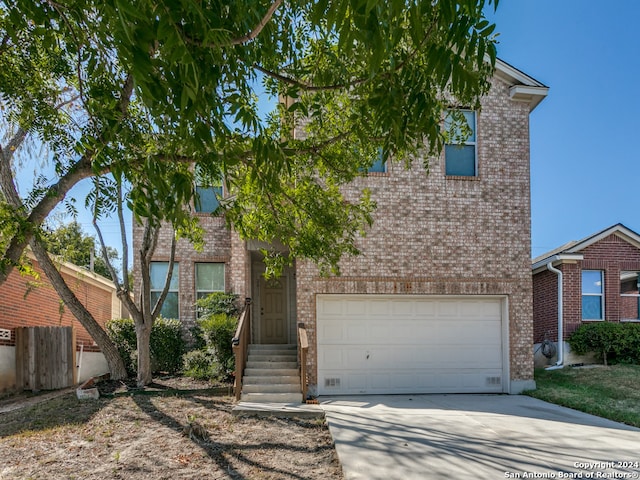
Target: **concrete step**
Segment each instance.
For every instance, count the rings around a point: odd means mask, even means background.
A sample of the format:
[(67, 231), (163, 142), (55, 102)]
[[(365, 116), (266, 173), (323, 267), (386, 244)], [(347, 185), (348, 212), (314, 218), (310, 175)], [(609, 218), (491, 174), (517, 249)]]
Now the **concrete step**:
[(301, 391), (296, 393), (242, 393), (241, 400), (242, 402), (271, 403), (302, 403), (302, 395)]
[(291, 355), (280, 355), (282, 354), (274, 355), (261, 355), (249, 354), (248, 358), (248, 362), (297, 362), (297, 354)]
[(273, 376), (298, 376), (299, 372), (297, 368), (246, 368), (244, 373), (245, 377), (260, 376), (270, 377)]
[(254, 361), (248, 361), (246, 365), (246, 369), (297, 369), (297, 362), (285, 361), (280, 362), (262, 361), (258, 362)]
[(299, 386), (300, 379), (299, 375), (291, 376), (269, 376), (265, 375), (261, 376), (249, 376), (245, 375), (243, 378), (243, 385), (259, 385), (282, 384), (294, 384)]
[(297, 358), (298, 354), (297, 350), (276, 349), (270, 350), (261, 349), (257, 350), (249, 350), (248, 354), (258, 356), (276, 356), (281, 355), (295, 357)]
[(243, 384), (242, 390), (242, 394), (249, 393), (300, 393), (301, 389), (299, 383), (297, 384), (252, 384)]
[(249, 352), (261, 350), (261, 351), (278, 350), (285, 350), (290, 351), (292, 350), (297, 351), (297, 344), (249, 344)]

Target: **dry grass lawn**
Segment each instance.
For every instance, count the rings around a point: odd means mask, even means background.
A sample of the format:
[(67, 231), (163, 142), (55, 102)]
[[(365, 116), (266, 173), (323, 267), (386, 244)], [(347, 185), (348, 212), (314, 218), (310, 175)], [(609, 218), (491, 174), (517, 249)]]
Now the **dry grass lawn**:
[(232, 398), (216, 396), (209, 391), (181, 393), (172, 389), (130, 394), (125, 392), (91, 401), (78, 401), (72, 393), (0, 416), (0, 479), (155, 479), (343, 479), (328, 429), (322, 420), (254, 419), (231, 416)]

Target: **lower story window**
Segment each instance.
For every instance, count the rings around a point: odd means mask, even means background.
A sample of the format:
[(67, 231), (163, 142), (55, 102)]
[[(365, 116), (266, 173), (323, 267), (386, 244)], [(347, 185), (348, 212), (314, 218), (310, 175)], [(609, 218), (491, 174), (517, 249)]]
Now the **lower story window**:
[[(172, 274), (167, 295), (162, 306), (160, 313), (162, 317), (166, 318), (179, 319), (179, 297), (178, 293), (179, 279), (179, 264), (174, 262)], [(150, 266), (151, 292), (151, 301), (152, 309), (163, 291), (168, 270), (169, 262), (152, 262)]]
[(620, 271), (620, 290), (621, 298), (620, 298), (621, 320), (627, 320), (640, 321), (640, 272), (636, 271)]
[(598, 270), (582, 270), (582, 320), (604, 320), (604, 276), (602, 271)]
[(224, 263), (196, 263), (195, 267), (196, 275), (196, 298), (199, 299), (204, 297), (214, 292), (222, 292), (225, 290)]

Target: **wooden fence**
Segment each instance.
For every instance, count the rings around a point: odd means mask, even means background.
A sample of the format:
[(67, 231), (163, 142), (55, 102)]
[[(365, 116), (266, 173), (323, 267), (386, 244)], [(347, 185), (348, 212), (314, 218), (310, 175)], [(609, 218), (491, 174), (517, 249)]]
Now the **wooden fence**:
[(72, 327), (20, 327), (15, 329), (16, 343), (16, 387), (20, 390), (30, 390), (35, 392), (41, 390), (51, 390), (63, 388), (76, 384), (76, 369), (75, 360), (76, 342), (75, 333)]

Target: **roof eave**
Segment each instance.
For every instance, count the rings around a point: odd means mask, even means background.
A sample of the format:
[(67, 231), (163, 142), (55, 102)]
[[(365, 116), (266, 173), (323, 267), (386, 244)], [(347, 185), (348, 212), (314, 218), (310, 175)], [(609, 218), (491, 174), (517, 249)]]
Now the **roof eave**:
[(550, 263), (554, 266), (567, 263), (575, 263), (584, 259), (584, 257), (582, 254), (572, 253), (560, 253), (542, 259), (532, 264), (532, 273), (535, 274), (547, 269), (547, 265)]

